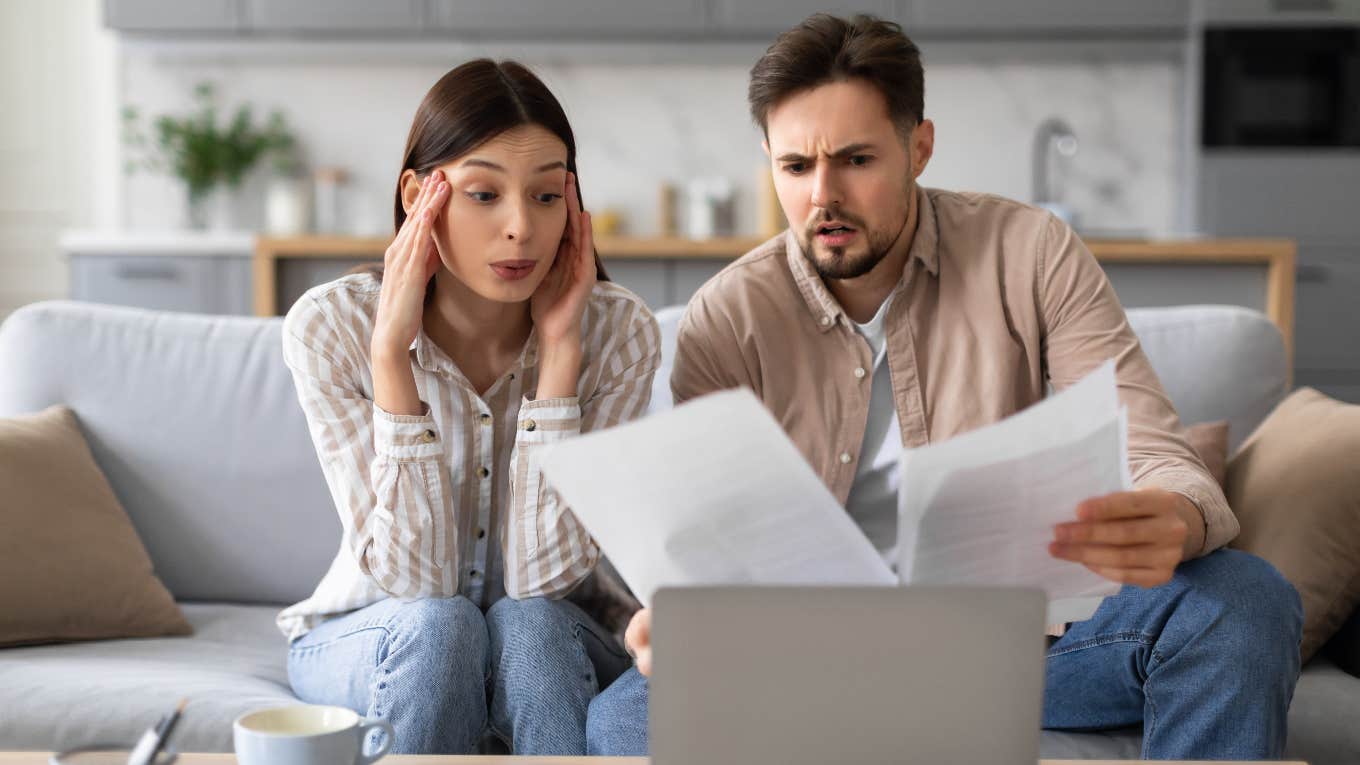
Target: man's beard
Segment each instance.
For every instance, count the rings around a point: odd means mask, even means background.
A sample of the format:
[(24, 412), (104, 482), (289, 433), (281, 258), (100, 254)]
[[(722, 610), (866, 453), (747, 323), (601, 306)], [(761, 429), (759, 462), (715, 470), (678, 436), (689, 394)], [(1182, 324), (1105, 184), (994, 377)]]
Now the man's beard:
[[(828, 214), (811, 223), (805, 230), (802, 239), (804, 255), (821, 278), (841, 280), (857, 278), (870, 272), (887, 256), (896, 240), (896, 236), (883, 232), (870, 230), (860, 219), (839, 211), (833, 215)], [(845, 247), (824, 247), (820, 249), (821, 258), (817, 249), (816, 231), (819, 226), (833, 218), (847, 224), (864, 235), (868, 247), (863, 251), (854, 254)]]
[[(863, 276), (869, 273), (890, 253), (911, 217), (911, 209), (915, 192), (914, 185), (909, 182), (905, 190), (907, 197), (907, 208), (901, 225), (897, 231), (875, 231), (868, 228), (862, 220), (841, 210), (829, 211), (807, 226), (801, 236), (801, 242), (804, 255), (822, 279), (846, 280)], [(818, 258), (816, 235), (817, 227), (833, 219), (847, 224), (864, 235), (867, 246), (865, 251), (853, 255), (846, 247), (825, 247), (823, 252), (831, 257)]]

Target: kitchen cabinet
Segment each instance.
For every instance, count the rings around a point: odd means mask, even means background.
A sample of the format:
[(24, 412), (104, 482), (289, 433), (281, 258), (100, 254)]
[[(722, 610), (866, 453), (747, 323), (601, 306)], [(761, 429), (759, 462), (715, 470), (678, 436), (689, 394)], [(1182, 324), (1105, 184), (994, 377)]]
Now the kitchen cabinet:
[(1200, 0), (1202, 4), (1202, 16), (1207, 25), (1239, 25), (1250, 26), (1269, 25), (1322, 24), (1344, 20), (1360, 20), (1360, 0)]
[(116, 231), (69, 231), (62, 234), (59, 246), (69, 263), (69, 295), (71, 299), (161, 310), (216, 314), (249, 315), (252, 310), (252, 257), (255, 237), (248, 232)]
[(1360, 218), (1349, 201), (1360, 179), (1360, 157), (1344, 152), (1228, 150), (1206, 152), (1200, 162), (1199, 202), (1200, 216), (1205, 233), (1223, 236), (1287, 235), (1299, 242), (1295, 292), (1296, 318), (1294, 369), (1295, 385), (1311, 385), (1343, 400), (1360, 403)]
[(932, 35), (1001, 37), (1005, 36), (1074, 33), (1147, 33), (1160, 31), (1179, 35), (1187, 33), (1190, 0), (1141, 0), (1137, 2), (1120, 2), (1113, 0), (1028, 0), (1022, 3), (1011, 0), (909, 0), (907, 31), (909, 35), (926, 37)]
[(581, 39), (613, 37), (656, 38), (678, 33), (698, 34), (706, 30), (706, 0), (495, 0), (430, 0), (434, 28), (443, 28), (452, 36), (482, 35), (486, 34), (504, 37), (538, 37), (550, 35)]
[(289, 33), (333, 32), (347, 34), (415, 33), (425, 31), (428, 13), (426, 0), (384, 0), (380, 3), (369, 0), (245, 0), (245, 22), (249, 29), (264, 32)]
[(1084, 35), (1188, 34), (1190, 0), (1143, 0), (1135, 4), (1107, 0), (1031, 0), (1023, 4), (1002, 0), (628, 0), (323, 0), (105, 0), (105, 25), (116, 30), (172, 36), (180, 33), (215, 32), (242, 35), (290, 34), (381, 37), (405, 33), (452, 39), (651, 40), (678, 37), (752, 40), (765, 43), (814, 12), (826, 11), (842, 15), (867, 12), (902, 23), (910, 36), (991, 39)]
[(331, 33), (349, 36), (357, 34), (381, 36), (396, 32), (425, 32), (428, 20), (428, 0), (385, 0), (381, 2), (366, 0), (105, 0), (105, 26), (122, 31), (171, 34), (180, 33)]
[(235, 256), (204, 256), (71, 254), (70, 259), (70, 297), (75, 300), (162, 310), (213, 314), (250, 315), (251, 309), (250, 258)]
[(845, 16), (861, 13), (868, 13), (899, 22), (905, 21), (906, 0), (862, 0), (858, 2), (839, 0), (820, 2), (816, 0), (711, 0), (711, 24), (713, 31), (722, 34), (739, 34), (746, 33), (773, 36), (789, 29), (814, 13), (825, 12)]
[(1360, 242), (1360, 219), (1351, 200), (1360, 184), (1360, 154), (1344, 151), (1291, 151), (1238, 149), (1205, 151), (1200, 163), (1199, 212), (1202, 227), (1207, 233), (1230, 236), (1288, 236), (1304, 242)]
[(104, 24), (108, 27), (130, 32), (184, 33), (231, 33), (241, 29), (242, 17), (239, 0), (104, 0)]
[(1296, 351), (1295, 363), (1300, 375), (1331, 374), (1343, 373), (1353, 376), (1355, 384), (1360, 384), (1360, 244), (1352, 248), (1301, 245), (1296, 280), (1296, 327), (1301, 340)]

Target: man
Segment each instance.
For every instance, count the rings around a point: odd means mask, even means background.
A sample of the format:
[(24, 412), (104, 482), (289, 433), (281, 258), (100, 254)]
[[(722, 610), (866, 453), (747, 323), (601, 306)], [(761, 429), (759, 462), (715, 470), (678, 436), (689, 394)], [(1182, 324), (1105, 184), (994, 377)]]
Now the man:
[[(780, 37), (752, 69), (749, 95), (790, 229), (733, 263), (696, 293), (680, 326), (672, 383), (676, 402), (740, 385), (755, 391), (873, 543), (882, 551), (894, 545), (899, 452), (993, 423), (1042, 400), (1048, 383), (1062, 390), (1109, 358), (1116, 362), (1119, 396), (1129, 411), (1129, 460), (1136, 490), (1090, 499), (1074, 509), (1073, 521), (1056, 526), (1048, 552), (1126, 585), (1089, 620), (1069, 625), (1049, 648), (1043, 718), (1045, 728), (1087, 730), (1142, 724), (1144, 758), (1265, 760), (1283, 754), (1287, 711), (1299, 670), (1301, 607), (1296, 591), (1264, 560), (1222, 548), (1239, 530), (1222, 492), (1179, 434), (1179, 422), (1099, 265), (1069, 228), (1046, 212), (994, 196), (923, 189), (915, 183), (933, 153), (934, 125), (923, 117), (923, 76), (918, 50), (895, 24), (860, 15), (849, 21), (817, 14)], [(639, 664), (592, 703), (588, 737), (592, 754), (646, 754), (650, 613), (642, 611), (629, 627), (628, 643)]]

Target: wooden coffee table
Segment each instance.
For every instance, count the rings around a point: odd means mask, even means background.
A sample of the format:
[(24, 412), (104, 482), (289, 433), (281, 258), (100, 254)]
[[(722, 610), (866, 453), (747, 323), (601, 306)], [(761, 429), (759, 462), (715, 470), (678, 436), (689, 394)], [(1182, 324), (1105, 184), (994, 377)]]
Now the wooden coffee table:
[[(597, 765), (648, 765), (649, 760), (644, 758), (580, 757), (535, 757), (489, 756), (390, 755), (379, 761), (393, 765), (551, 765), (577, 763), (593, 763)], [(51, 753), (43, 752), (0, 752), (0, 765), (47, 765)], [(237, 765), (233, 754), (182, 754), (176, 762), (185, 765)], [(1059, 760), (1042, 760), (1039, 765), (1126, 765), (1127, 761)], [(97, 765), (125, 765), (127, 754), (110, 753), (105, 760), (101, 760)], [(1211, 765), (1249, 765), (1244, 763), (1216, 762)], [(1307, 765), (1300, 761), (1275, 765)], [(1168, 761), (1162, 765), (1185, 765), (1187, 764)]]

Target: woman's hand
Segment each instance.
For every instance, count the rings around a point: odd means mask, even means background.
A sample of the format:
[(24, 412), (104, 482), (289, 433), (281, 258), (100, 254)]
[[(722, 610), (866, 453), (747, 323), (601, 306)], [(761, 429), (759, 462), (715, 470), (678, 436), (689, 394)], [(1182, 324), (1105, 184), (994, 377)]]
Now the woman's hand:
[(580, 209), (574, 174), (568, 172), (564, 194), (568, 209), (568, 219), (559, 248), (548, 274), (531, 297), (531, 318), (538, 334), (540, 357), (540, 370), (536, 398), (541, 399), (577, 396), (577, 381), (580, 373), (582, 318), (590, 294), (597, 281), (590, 215)]
[(568, 211), (568, 218), (561, 242), (550, 270), (531, 298), (531, 315), (541, 346), (556, 346), (570, 343), (580, 347), (581, 321), (586, 303), (597, 278), (589, 213), (581, 211), (574, 173), (568, 172), (564, 196)]
[(630, 655), (634, 656), (638, 670), (643, 676), (650, 676), (652, 667), (652, 657), (650, 637), (651, 621), (650, 609), (643, 608), (634, 614), (625, 632), (625, 646)]
[(442, 171), (436, 170), (426, 178), (408, 215), (393, 241), (386, 250), (380, 297), (372, 340), (371, 354), (376, 358), (406, 357), (410, 346), (417, 336), (422, 325), (426, 289), (441, 260), (431, 232), (434, 222), (441, 213), (450, 193)]
[(422, 327), (425, 292), (430, 279), (439, 267), (440, 257), (431, 233), (433, 225), (449, 196), (449, 184), (443, 180), (443, 171), (436, 170), (427, 177), (409, 214), (385, 254), (381, 291), (370, 351), (373, 371), (374, 402), (382, 410), (394, 415), (420, 416), (424, 411), (409, 359), (409, 349)]

